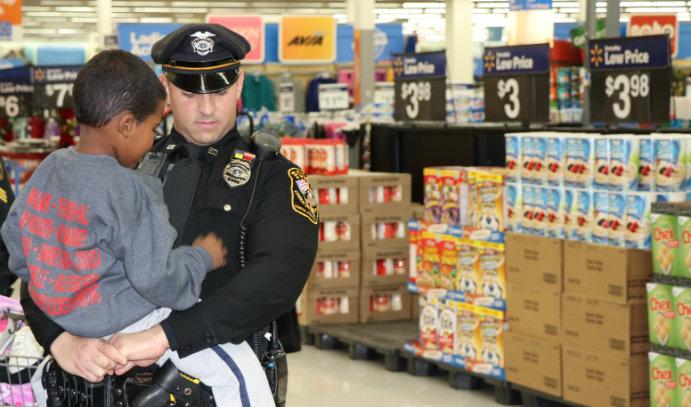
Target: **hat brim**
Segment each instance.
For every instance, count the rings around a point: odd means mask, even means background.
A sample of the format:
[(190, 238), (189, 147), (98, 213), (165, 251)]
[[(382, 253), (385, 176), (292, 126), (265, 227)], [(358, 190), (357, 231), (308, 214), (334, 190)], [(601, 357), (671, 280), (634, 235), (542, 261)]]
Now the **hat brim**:
[(239, 76), (239, 71), (235, 69), (218, 72), (199, 74), (185, 74), (170, 72), (166, 72), (167, 76), (172, 83), (179, 88), (188, 92), (202, 94), (219, 92), (232, 86), (237, 80)]

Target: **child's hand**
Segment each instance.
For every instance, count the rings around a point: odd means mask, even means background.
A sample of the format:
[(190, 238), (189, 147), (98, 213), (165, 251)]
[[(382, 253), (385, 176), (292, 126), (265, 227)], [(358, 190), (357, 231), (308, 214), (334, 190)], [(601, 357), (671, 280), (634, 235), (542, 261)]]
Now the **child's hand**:
[(192, 245), (201, 247), (208, 251), (213, 260), (213, 270), (226, 265), (226, 259), (228, 252), (221, 239), (215, 233), (211, 232), (204, 236), (200, 236), (196, 238)]

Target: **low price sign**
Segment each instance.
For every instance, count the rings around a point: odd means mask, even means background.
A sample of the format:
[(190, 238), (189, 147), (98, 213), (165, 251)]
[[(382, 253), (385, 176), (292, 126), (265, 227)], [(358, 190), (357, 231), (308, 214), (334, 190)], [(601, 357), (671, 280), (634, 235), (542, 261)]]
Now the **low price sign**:
[(34, 86), (33, 103), (35, 108), (52, 109), (71, 109), (73, 106), (73, 100), (72, 95), (73, 85), (81, 66), (55, 66), (51, 67), (37, 67), (33, 69), (33, 80)]
[(19, 68), (15, 68), (2, 71), (2, 75), (0, 78), (0, 118), (7, 119), (31, 115), (33, 111), (32, 103), (33, 87), (31, 83), (32, 68), (28, 67), (23, 67)]
[(665, 34), (655, 36), (591, 40), (587, 52), (588, 63), (591, 74), (591, 120), (595, 122), (613, 123), (620, 122), (664, 122), (669, 120), (671, 85), (672, 78), (669, 39)]
[(431, 121), (446, 120), (446, 103), (445, 99), (446, 89), (446, 58), (444, 52), (429, 52), (427, 53), (410, 53), (394, 54), (394, 119), (402, 121)]
[(485, 48), (483, 58), (483, 73), (484, 83), (485, 113), (487, 121), (547, 121), (549, 117), (549, 44), (535, 44), (531, 45)]

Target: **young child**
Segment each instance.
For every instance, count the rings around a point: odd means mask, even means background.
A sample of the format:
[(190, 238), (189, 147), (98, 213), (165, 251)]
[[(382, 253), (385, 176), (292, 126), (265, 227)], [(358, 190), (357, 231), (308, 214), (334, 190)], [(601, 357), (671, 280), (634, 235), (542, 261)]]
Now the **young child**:
[[(198, 238), (191, 247), (172, 248), (177, 234), (170, 224), (160, 181), (132, 169), (153, 144), (154, 131), (161, 121), (166, 95), (165, 90), (153, 71), (143, 60), (125, 51), (114, 50), (100, 52), (80, 70), (74, 85), (73, 94), (75, 115), (81, 129), (78, 146), (55, 151), (44, 160), (24, 186), (11, 208), (1, 231), (10, 253), (10, 269), (27, 283), (31, 298), (43, 312), (71, 334), (88, 337), (106, 337), (117, 332), (137, 332), (155, 325), (167, 316), (171, 309), (186, 309), (197, 301), (206, 272), (224, 265), (227, 251), (219, 237), (213, 234)], [(245, 381), (241, 374), (235, 375), (210, 348), (180, 360), (175, 352), (168, 351), (158, 363), (171, 358), (180, 371), (198, 373), (200, 363), (209, 376), (196, 377), (212, 388), (218, 406), (239, 406), (241, 394), (255, 405), (273, 405), (273, 399), (258, 360), (247, 343), (238, 345), (228, 344), (222, 345), (245, 374), (260, 375), (264, 380)], [(45, 390), (34, 389), (41, 405), (46, 405)]]

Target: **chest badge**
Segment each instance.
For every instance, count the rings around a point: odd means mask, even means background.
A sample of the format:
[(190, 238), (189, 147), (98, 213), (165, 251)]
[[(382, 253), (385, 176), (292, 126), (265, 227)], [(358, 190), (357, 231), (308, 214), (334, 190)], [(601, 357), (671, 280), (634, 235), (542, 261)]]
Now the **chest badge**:
[(243, 186), (249, 181), (251, 174), (250, 162), (242, 159), (232, 158), (224, 169), (223, 174), (224, 181), (228, 184), (230, 188), (237, 188)]

